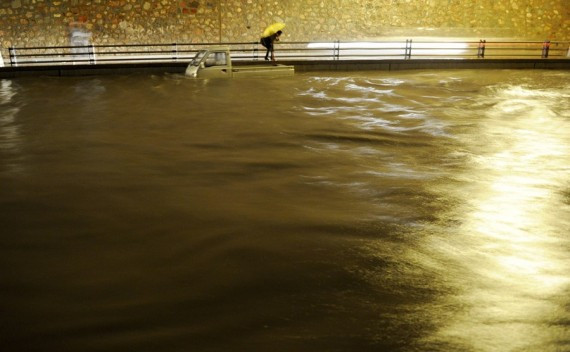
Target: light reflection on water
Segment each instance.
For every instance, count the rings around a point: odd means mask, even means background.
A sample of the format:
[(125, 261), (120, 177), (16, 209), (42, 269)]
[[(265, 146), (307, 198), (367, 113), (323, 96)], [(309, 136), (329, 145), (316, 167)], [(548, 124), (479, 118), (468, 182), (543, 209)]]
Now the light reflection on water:
[(419, 71), (336, 74), (299, 74), (292, 78), (259, 81), (190, 80), (180, 76), (139, 76), (2, 81), (0, 92), (0, 221), (6, 230), (2, 232), (2, 324), (9, 327), (0, 337), (11, 350), (149, 351), (154, 350), (244, 351), (517, 351), (521, 350), (558, 351), (568, 348), (569, 314), (570, 144), (569, 73), (553, 71)]
[[(0, 107), (1, 111), (0, 118), (0, 149), (5, 153), (14, 155), (20, 153), (20, 124), (15, 120), (20, 108), (18, 105), (13, 103), (13, 97), (17, 94), (10, 80), (0, 80)], [(17, 162), (9, 162), (4, 165), (11, 172), (17, 173), (22, 171)]]
[[(461, 268), (460, 292), (454, 299), (464, 308), (438, 330), (435, 339), (446, 341), (455, 339), (479, 351), (507, 351), (528, 350), (557, 351), (562, 349), (568, 334), (566, 303), (558, 300), (567, 294), (570, 282), (569, 271), (570, 267), (564, 230), (569, 228), (568, 205), (561, 202), (559, 186), (567, 183), (569, 146), (566, 131), (569, 116), (560, 116), (549, 108), (550, 104), (568, 99), (568, 90), (537, 93), (532, 88), (519, 86), (506, 86), (494, 90), (495, 96), (488, 98), (494, 106), (486, 112), (486, 123), (479, 127), (484, 135), (496, 136), (484, 148), (484, 152), (473, 155), (466, 179), (478, 181), (467, 193), (462, 192), (456, 196), (464, 198), (465, 208), (449, 216), (459, 221), (454, 242), (461, 254), (456, 258)], [(439, 243), (434, 243), (434, 251), (439, 252)]]

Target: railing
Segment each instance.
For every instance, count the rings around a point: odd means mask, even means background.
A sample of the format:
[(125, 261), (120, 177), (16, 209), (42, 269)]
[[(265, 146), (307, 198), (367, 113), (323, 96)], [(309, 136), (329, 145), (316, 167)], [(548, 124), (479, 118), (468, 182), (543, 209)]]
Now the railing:
[[(570, 58), (570, 42), (555, 41), (533, 42), (496, 42), (483, 40), (477, 41), (416, 41), (409, 39), (402, 41), (345, 42), (341, 41), (323, 42), (282, 42), (275, 46), (276, 55), (280, 61), (325, 60), (372, 60), (395, 59), (427, 59), (442, 58), (447, 59), (484, 58), (508, 58), (512, 59), (529, 58)], [(223, 45), (230, 48), (233, 61), (249, 61), (262, 60), (266, 50), (257, 42), (242, 42), (238, 43), (180, 43), (156, 44), (116, 45), (61, 46), (57, 47), (12, 47), (8, 49), (9, 66), (25, 66), (99, 64), (111, 63), (156, 62), (169, 63), (190, 61), (198, 51), (204, 48)]]

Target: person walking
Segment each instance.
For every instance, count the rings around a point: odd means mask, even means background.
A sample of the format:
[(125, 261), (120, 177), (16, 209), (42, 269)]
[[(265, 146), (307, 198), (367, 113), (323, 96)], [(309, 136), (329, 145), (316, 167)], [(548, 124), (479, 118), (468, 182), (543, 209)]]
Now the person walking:
[(267, 50), (265, 56), (265, 60), (268, 61), (269, 59), (269, 54), (271, 54), (271, 61), (275, 63), (274, 48), (274, 43), (279, 40), (280, 35), (281, 37), (282, 31), (280, 30), (275, 33), (265, 37), (262, 37), (260, 42)]

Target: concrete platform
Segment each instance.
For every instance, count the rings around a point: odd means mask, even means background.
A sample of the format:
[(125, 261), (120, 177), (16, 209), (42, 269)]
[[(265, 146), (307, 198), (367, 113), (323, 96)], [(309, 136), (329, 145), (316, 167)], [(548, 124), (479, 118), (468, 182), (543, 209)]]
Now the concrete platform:
[(562, 69), (560, 70), (570, 69), (570, 59), (412, 59), (408, 60), (377, 60), (365, 61), (361, 60), (347, 61), (331, 61), (321, 62), (317, 61), (303, 62), (279, 62), (285, 64), (290, 64), (295, 66), (296, 71), (302, 72), (307, 71), (325, 71), (329, 70), (340, 71), (369, 70), (409, 70), (420, 69), (424, 70), (437, 69)]
[[(466, 69), (551, 69), (566, 70), (570, 69), (570, 59), (413, 59), (407, 60), (399, 59), (397, 60), (375, 60), (303, 61), (277, 61), (281, 64), (294, 65), (297, 72), (383, 70), (385, 71), (406, 70)], [(178, 73), (183, 74), (188, 63), (184, 62), (175, 63), (130, 63), (86, 65), (64, 65), (9, 67), (0, 67), (0, 78), (8, 78), (32, 76), (81, 76), (143, 73), (147, 74)], [(234, 66), (259, 65), (261, 61), (234, 62)]]

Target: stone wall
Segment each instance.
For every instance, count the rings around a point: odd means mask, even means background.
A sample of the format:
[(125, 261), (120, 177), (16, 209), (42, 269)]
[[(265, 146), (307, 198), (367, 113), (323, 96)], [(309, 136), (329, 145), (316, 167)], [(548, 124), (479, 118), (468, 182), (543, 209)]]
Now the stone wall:
[(266, 25), (275, 22), (286, 22), (284, 41), (341, 40), (371, 40), (389, 37), (402, 37), (409, 38), (427, 36), (463, 37), (478, 39), (508, 38), (524, 40), (570, 40), (570, 0), (278, 0), (0, 0), (0, 41), (3, 47), (68, 45), (70, 27), (81, 27), (92, 34), (94, 44), (223, 42), (256, 41)]

